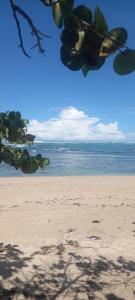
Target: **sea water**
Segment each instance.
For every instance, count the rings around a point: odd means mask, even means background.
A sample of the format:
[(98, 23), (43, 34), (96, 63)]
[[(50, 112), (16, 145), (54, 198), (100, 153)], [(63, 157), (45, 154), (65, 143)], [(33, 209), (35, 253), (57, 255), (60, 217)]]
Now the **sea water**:
[[(135, 143), (128, 143), (130, 144), (122, 143), (61, 143), (54, 143), (36, 142), (29, 150), (33, 156), (39, 153), (46, 157), (50, 159), (50, 164), (43, 169), (38, 170), (35, 174), (30, 176), (70, 176), (77, 175), (75, 176), (84, 175), (135, 175)], [(0, 166), (0, 176), (25, 176), (22, 172), (16, 170), (12, 167), (7, 166), (6, 164), (2, 163)]]

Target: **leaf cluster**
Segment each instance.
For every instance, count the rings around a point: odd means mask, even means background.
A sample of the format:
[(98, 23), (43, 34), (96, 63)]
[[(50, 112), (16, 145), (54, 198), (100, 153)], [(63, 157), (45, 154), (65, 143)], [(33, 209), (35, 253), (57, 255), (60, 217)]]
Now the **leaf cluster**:
[(11, 166), (15, 167), (17, 169), (21, 169), (22, 172), (27, 174), (28, 173), (34, 173), (38, 168), (42, 168), (47, 165), (48, 165), (49, 161), (48, 159), (43, 157), (39, 154), (35, 156), (31, 156), (28, 151), (29, 150), (24, 149), (24, 150), (12, 147), (11, 144), (17, 144), (15, 143), (21, 144), (32, 145), (35, 137), (32, 135), (27, 133), (27, 128), (28, 122), (29, 121), (22, 118), (20, 112), (11, 111), (4, 113), (0, 113), (0, 163), (4, 162)]
[(135, 71), (135, 50), (128, 49), (125, 45), (127, 41), (128, 34), (125, 28), (120, 27), (109, 30), (107, 22), (104, 16), (99, 7), (96, 7), (94, 13), (86, 5), (81, 5), (74, 7), (74, 0), (41, 0), (44, 5), (51, 7), (54, 21), (57, 27), (62, 30), (61, 35), (61, 41), (62, 45), (60, 51), (60, 55), (62, 63), (68, 68), (73, 71), (77, 71), (81, 69), (85, 77), (89, 71), (98, 70), (103, 66), (106, 60), (110, 55), (114, 54), (118, 51), (119, 53), (115, 56), (113, 66), (115, 72), (120, 75), (126, 75), (134, 71)]

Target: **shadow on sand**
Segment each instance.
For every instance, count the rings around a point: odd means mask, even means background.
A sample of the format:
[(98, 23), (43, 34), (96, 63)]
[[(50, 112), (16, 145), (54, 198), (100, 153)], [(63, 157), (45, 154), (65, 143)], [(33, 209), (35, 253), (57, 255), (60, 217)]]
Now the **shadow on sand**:
[[(66, 248), (63, 244), (56, 246), (55, 245), (42, 247), (40, 250), (27, 257), (18, 247), (17, 245), (10, 245), (12, 244), (5, 245), (1, 243), (0, 246), (0, 300), (23, 299), (41, 300), (70, 299), (78, 300), (81, 299), (85, 300), (86, 299), (96, 300), (100, 299), (111, 300), (121, 300), (134, 299), (135, 295), (135, 261), (126, 261), (123, 257), (119, 257), (116, 262), (107, 259), (99, 255), (96, 260), (92, 261), (89, 257), (83, 257), (77, 253), (77, 248), (74, 248), (72, 252), (67, 252)], [(49, 264), (47, 259), (49, 256)]]

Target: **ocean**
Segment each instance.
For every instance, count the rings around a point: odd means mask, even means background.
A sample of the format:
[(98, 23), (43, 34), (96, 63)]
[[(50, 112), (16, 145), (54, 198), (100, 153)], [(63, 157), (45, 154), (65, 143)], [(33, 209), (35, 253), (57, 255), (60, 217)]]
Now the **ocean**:
[[(30, 152), (34, 155), (40, 153), (44, 156), (50, 159), (50, 164), (43, 169), (38, 170), (35, 174), (29, 176), (61, 176), (100, 175), (135, 175), (135, 143), (128, 143), (130, 144), (122, 143), (61, 143), (54, 143), (36, 142), (33, 146), (29, 148)], [(16, 170), (12, 167), (10, 167), (2, 163), (0, 166), (0, 176), (26, 176), (21, 172)]]

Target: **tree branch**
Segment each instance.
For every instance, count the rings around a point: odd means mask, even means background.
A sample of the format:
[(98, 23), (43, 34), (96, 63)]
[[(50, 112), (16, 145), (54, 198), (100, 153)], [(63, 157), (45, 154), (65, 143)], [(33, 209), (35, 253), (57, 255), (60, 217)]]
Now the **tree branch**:
[(41, 43), (42, 39), (42, 37), (50, 38), (52, 36), (46, 35), (39, 30), (37, 29), (32, 20), (26, 12), (17, 5), (15, 4), (14, 0), (9, 0), (10, 2), (11, 7), (13, 14), (13, 16), (15, 20), (17, 26), (18, 34), (20, 42), (20, 43), (19, 47), (21, 48), (24, 55), (30, 58), (30, 56), (25, 49), (23, 40), (22, 36), (22, 32), (19, 20), (17, 14), (21, 15), (26, 21), (28, 24), (31, 30), (31, 34), (36, 37), (36, 43), (31, 49), (35, 48), (39, 48), (38, 49), (41, 54), (43, 54), (45, 53), (45, 49), (43, 48)]

